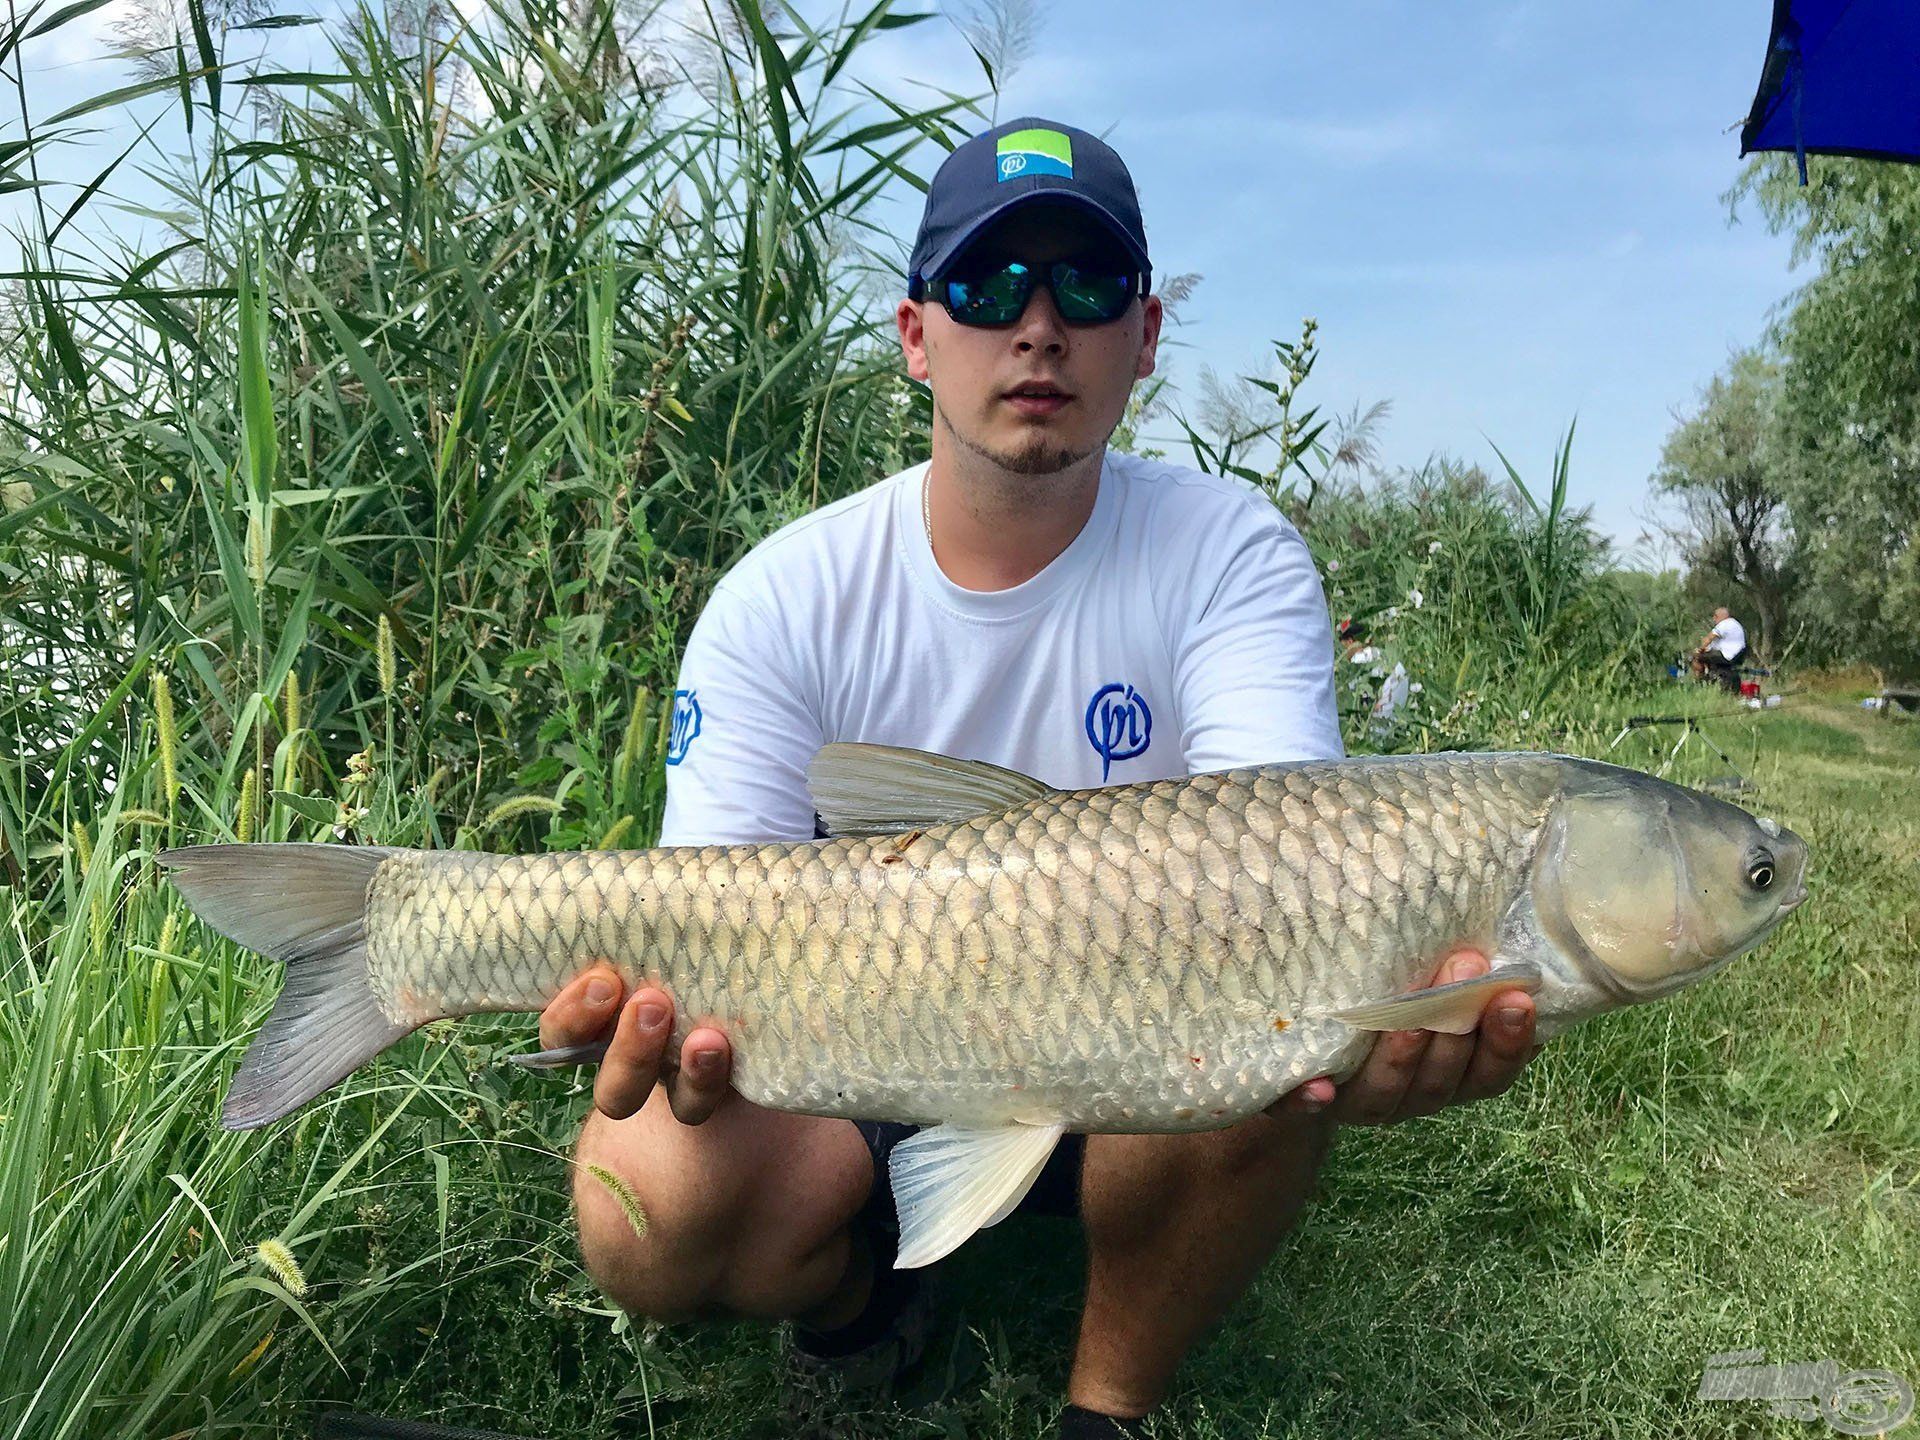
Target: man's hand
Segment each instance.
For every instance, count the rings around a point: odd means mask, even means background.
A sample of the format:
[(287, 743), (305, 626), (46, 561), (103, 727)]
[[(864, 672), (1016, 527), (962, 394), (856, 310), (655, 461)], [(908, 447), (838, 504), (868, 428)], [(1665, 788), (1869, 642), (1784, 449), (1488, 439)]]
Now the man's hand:
[[(1325, 1112), (1344, 1124), (1383, 1124), (1434, 1113), (1449, 1104), (1492, 1097), (1505, 1092), (1541, 1047), (1533, 1043), (1535, 1011), (1532, 998), (1522, 990), (1496, 992), (1487, 1005), (1475, 1032), (1460, 1036), (1419, 1030), (1381, 1033), (1360, 1070), (1337, 1088), (1328, 1077), (1320, 1076), (1292, 1090), (1268, 1109), (1275, 1115)], [(1447, 959), (1428, 983), (1432, 986), (1487, 974), (1489, 961), (1477, 951), (1461, 950)]]
[(676, 1061), (665, 1054), (673, 1028), (672, 999), (659, 987), (642, 987), (622, 1004), (623, 981), (611, 965), (601, 962), (575, 979), (542, 1012), (539, 1029), (542, 1046), (549, 1049), (588, 1044), (611, 1034), (610, 1047), (599, 1067), (594, 1086), (595, 1108), (611, 1119), (622, 1120), (640, 1111), (657, 1083), (665, 1086), (673, 1114), (683, 1123), (698, 1124), (710, 1117), (727, 1093), (731, 1065), (730, 1046), (724, 1033), (713, 1027), (696, 1028), (686, 1037)]

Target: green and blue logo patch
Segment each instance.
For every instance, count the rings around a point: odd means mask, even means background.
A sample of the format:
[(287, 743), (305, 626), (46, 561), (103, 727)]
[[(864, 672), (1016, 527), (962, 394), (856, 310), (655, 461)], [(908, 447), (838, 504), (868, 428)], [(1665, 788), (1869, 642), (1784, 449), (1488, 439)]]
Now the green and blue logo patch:
[(1053, 175), (1073, 178), (1071, 140), (1064, 132), (1043, 128), (1028, 128), (999, 137), (997, 144), (997, 179), (1002, 182), (1033, 175)]

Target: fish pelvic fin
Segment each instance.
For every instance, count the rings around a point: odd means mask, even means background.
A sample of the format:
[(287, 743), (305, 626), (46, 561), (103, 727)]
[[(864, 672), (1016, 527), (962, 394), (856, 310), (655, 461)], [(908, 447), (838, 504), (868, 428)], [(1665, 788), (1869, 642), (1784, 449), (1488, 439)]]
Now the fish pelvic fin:
[(909, 831), (1006, 811), (1053, 792), (1055, 788), (1021, 773), (982, 761), (961, 759), (909, 748), (836, 741), (816, 751), (805, 772), (813, 803), (831, 835), (863, 835)]
[(914, 1268), (940, 1260), (979, 1230), (999, 1223), (1025, 1197), (1065, 1130), (1064, 1123), (1016, 1124), (981, 1128), (946, 1123), (916, 1132), (895, 1146), (888, 1157), (898, 1215), (900, 1232), (895, 1268)]
[(610, 1050), (611, 1040), (602, 1039), (577, 1045), (545, 1049), (534, 1052), (511, 1054), (505, 1057), (508, 1062), (529, 1070), (536, 1071), (600, 1063)]
[(1483, 976), (1422, 989), (1332, 1012), (1329, 1017), (1360, 1029), (1380, 1031), (1423, 1029), (1442, 1033), (1465, 1034), (1476, 1029), (1486, 1003), (1498, 992), (1516, 988), (1533, 995), (1541, 988), (1543, 976), (1538, 966), (1530, 961), (1499, 961)]
[(222, 1125), (231, 1130), (259, 1128), (299, 1108), (417, 1028), (418, 1021), (395, 1022), (380, 1007), (369, 985), (364, 915), (370, 881), (390, 848), (293, 843), (208, 845), (167, 850), (156, 857), (197, 915), (226, 937), (287, 965), (286, 980), (267, 1021), (246, 1052), (222, 1107)]

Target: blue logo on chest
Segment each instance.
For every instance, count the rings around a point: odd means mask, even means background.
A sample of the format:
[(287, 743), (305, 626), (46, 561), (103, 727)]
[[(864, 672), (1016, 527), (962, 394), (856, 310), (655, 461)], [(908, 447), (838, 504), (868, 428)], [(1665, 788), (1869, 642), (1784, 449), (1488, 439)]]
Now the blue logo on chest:
[(1103, 761), (1102, 784), (1106, 783), (1113, 763), (1134, 758), (1146, 752), (1151, 743), (1152, 715), (1145, 698), (1130, 685), (1115, 682), (1104, 685), (1095, 692), (1085, 711), (1085, 732), (1090, 744)]
[(675, 690), (671, 717), (671, 729), (666, 754), (666, 764), (677, 765), (684, 760), (691, 744), (701, 731), (702, 713), (694, 690)]

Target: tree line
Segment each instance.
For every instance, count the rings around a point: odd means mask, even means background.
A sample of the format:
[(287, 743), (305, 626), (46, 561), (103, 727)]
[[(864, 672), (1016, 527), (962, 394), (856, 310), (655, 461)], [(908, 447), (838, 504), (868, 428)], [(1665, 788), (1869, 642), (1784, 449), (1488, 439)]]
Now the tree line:
[(1812, 268), (1757, 344), (1733, 356), (1667, 438), (1652, 486), (1671, 508), (1671, 527), (1688, 563), (1692, 589), (1725, 595), (1737, 611), (1743, 603), (1762, 654), (1806, 663), (1866, 664), (1903, 678), (1920, 671), (1920, 485), (1920, 171), (1887, 162), (1834, 159), (1821, 164), (1802, 188), (1789, 158), (1767, 157), (1751, 163), (1727, 197), (1731, 213), (1751, 202), (1774, 232), (1793, 236), (1792, 262)]

